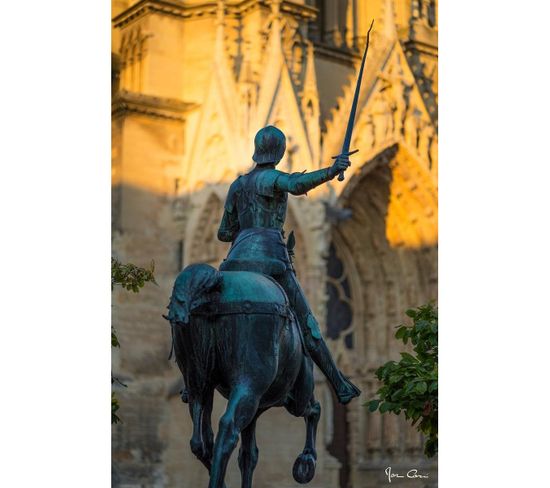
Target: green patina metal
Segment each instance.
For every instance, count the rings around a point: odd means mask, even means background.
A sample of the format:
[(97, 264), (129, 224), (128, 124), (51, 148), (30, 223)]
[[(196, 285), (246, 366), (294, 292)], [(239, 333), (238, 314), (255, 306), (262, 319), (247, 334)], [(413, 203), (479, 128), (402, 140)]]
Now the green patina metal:
[(306, 341), (308, 352), (332, 385), (341, 401), (346, 402), (358, 394), (359, 390), (339, 372), (322, 337), (318, 324), (295, 275), (289, 252), (294, 246), (294, 235), (288, 245), (284, 241), (282, 232), (287, 212), (288, 194), (301, 195), (335, 177), (349, 165), (348, 155), (339, 155), (332, 166), (308, 173), (286, 173), (275, 169), (285, 150), (286, 142), (284, 134), (272, 125), (258, 131), (255, 140), (255, 150), (253, 158), (258, 164), (250, 173), (238, 177), (230, 187), (224, 208), (224, 213), (217, 236), (221, 241), (233, 242), (228, 254), (220, 267), (220, 271), (252, 271), (270, 276), (282, 286), (296, 315)]
[[(257, 455), (254, 438), (255, 422), (259, 415), (273, 406), (284, 406), (292, 415), (304, 417), (306, 423), (306, 443), (293, 468), (293, 477), (300, 483), (306, 483), (314, 477), (316, 456), (315, 437), (321, 409), (313, 394), (314, 384), (312, 361), (316, 363), (332, 385), (339, 400), (345, 404), (361, 392), (338, 370), (324, 341), (317, 322), (294, 272), (291, 259), (295, 242), (293, 234), (285, 244), (282, 231), (286, 216), (288, 194), (301, 195), (333, 178), (349, 166), (348, 153), (338, 156), (332, 166), (314, 172), (289, 174), (274, 169), (286, 150), (284, 133), (269, 125), (256, 134), (254, 160), (258, 164), (250, 173), (240, 176), (230, 187), (218, 236), (220, 240), (233, 243), (219, 270), (205, 264), (187, 266), (178, 276), (174, 285), (167, 318), (171, 324), (174, 356), (186, 382), (182, 399), (189, 403), (193, 425), (192, 450), (210, 472), (210, 488), (222, 488), (228, 460), (240, 432), (242, 443), (239, 458), (244, 487), (250, 488)], [(215, 388), (228, 399), (228, 406), (220, 421), (220, 427), (215, 445), (210, 421), (213, 395)]]

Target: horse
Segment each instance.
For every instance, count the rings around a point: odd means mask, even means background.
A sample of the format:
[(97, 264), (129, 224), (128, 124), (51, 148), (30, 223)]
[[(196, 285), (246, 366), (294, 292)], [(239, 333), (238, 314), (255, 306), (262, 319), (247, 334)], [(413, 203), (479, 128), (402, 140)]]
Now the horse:
[[(301, 331), (282, 287), (270, 276), (248, 271), (220, 271), (206, 264), (195, 264), (187, 267), (178, 275), (174, 285), (167, 318), (171, 324), (173, 349), (177, 364), (184, 378), (193, 430), (190, 446), (192, 451), (210, 473), (209, 488), (225, 488), (224, 481), (228, 461), (241, 435), (238, 463), (241, 473), (241, 488), (251, 488), (253, 472), (259, 459), (255, 437), (256, 421), (261, 414), (272, 407), (284, 407), (290, 414), (306, 419), (306, 439), (304, 449), (295, 461), (292, 472), (295, 480), (301, 484), (308, 483), (314, 477), (317, 454), (315, 448), (316, 432), (321, 410), (314, 396), (313, 362), (306, 352)], [(215, 442), (211, 424), (213, 396), (216, 389), (228, 400), (226, 409), (219, 422), (219, 427)]]

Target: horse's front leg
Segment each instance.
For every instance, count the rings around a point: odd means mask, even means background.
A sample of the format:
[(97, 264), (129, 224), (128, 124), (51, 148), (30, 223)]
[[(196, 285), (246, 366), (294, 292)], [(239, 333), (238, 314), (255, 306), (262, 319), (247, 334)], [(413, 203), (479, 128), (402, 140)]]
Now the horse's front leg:
[(255, 432), (256, 426), (256, 422), (263, 410), (259, 410), (252, 422), (241, 432), (241, 446), (239, 452), (238, 462), (241, 473), (241, 488), (252, 488), (252, 479), (254, 470), (257, 464), (259, 452), (256, 443)]

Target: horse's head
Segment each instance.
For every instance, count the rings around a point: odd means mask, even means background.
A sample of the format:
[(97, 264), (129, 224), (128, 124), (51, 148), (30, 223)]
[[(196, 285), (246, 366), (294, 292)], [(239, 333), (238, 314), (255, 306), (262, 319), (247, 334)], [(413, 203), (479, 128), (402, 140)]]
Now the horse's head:
[(220, 272), (211, 266), (204, 264), (196, 264), (186, 267), (178, 276), (174, 285), (172, 294), (168, 308), (170, 313), (165, 317), (172, 324), (187, 324), (192, 310), (202, 304), (216, 299), (219, 292), (222, 280), (222, 276)]

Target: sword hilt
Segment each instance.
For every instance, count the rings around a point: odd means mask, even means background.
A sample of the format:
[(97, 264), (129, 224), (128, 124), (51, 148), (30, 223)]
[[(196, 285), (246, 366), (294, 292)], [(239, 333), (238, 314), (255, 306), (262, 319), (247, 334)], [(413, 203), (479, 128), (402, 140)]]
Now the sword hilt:
[[(343, 149), (342, 153), (336, 156), (333, 156), (332, 159), (335, 159), (342, 155), (348, 157), (358, 152), (360, 150), (358, 149), (354, 150), (350, 152), (348, 147), (348, 151)], [(341, 170), (338, 176), (338, 181), (343, 181), (345, 177), (344, 174), (344, 170)]]

